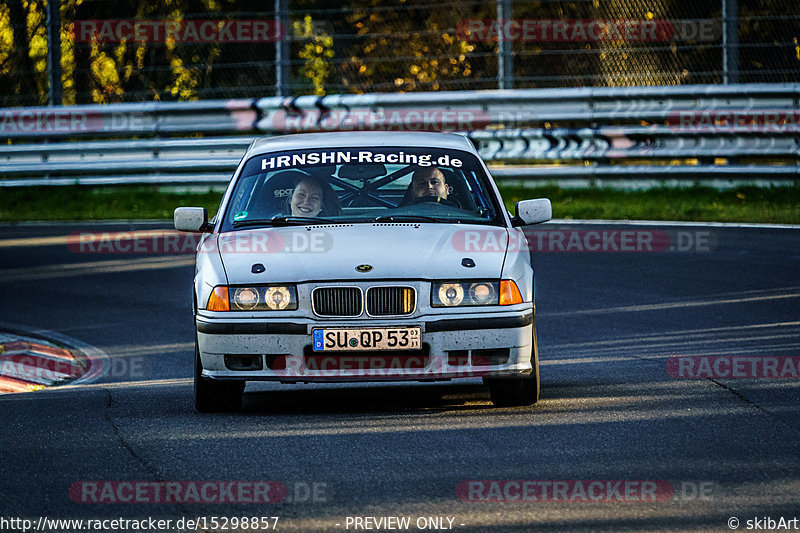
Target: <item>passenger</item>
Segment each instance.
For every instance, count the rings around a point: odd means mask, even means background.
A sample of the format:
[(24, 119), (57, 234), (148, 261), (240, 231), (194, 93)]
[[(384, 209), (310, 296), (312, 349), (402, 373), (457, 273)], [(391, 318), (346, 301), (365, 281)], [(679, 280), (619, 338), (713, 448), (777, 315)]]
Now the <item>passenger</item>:
[(289, 202), (289, 209), (291, 216), (310, 217), (336, 216), (341, 214), (341, 209), (336, 193), (328, 183), (320, 179), (312, 177), (304, 177), (299, 179), (294, 187)]

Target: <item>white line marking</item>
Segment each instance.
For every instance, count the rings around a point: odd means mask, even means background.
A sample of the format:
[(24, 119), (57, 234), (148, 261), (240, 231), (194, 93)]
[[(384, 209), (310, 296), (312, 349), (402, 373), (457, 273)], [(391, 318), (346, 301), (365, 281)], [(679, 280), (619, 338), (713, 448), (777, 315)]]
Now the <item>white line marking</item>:
[(731, 228), (756, 229), (800, 229), (800, 225), (784, 224), (758, 223), (736, 223), (718, 222), (684, 221), (614, 220), (598, 219), (594, 220), (590, 219), (552, 219), (545, 224), (563, 224), (586, 225), (620, 225), (643, 226), (669, 226), (692, 227), (708, 227)]
[(568, 311), (549, 313), (540, 313), (540, 316), (545, 316), (549, 317), (556, 316), (588, 315), (621, 312), (635, 312), (694, 307), (718, 305), (774, 300), (793, 298), (800, 298), (800, 293), (796, 294), (787, 294), (745, 298), (737, 298), (713, 300), (688, 301), (659, 304), (653, 304), (626, 306), (596, 309)]

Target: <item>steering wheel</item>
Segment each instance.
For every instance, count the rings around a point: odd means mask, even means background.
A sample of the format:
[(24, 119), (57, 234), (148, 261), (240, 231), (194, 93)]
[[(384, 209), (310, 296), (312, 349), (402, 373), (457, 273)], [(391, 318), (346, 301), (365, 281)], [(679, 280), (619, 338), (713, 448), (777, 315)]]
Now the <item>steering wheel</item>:
[(421, 197), (417, 197), (414, 199), (414, 203), (434, 203), (451, 207), (461, 208), (460, 204), (457, 201), (440, 197), (434, 196), (423, 196)]

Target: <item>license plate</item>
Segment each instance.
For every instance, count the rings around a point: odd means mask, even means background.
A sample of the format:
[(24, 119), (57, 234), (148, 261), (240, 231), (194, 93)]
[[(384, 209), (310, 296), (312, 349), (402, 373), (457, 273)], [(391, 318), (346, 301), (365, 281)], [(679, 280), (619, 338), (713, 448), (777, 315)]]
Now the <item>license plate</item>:
[(421, 327), (389, 328), (349, 329), (312, 329), (313, 343), (313, 350), (317, 352), (324, 351), (352, 351), (375, 350), (416, 350), (421, 348)]

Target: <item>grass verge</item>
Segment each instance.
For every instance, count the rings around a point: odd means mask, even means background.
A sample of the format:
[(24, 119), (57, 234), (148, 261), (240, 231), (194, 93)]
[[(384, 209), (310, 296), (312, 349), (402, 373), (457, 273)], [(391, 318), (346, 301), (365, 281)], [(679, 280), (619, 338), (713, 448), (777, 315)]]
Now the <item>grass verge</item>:
[(75, 186), (33, 187), (4, 189), (0, 195), (0, 221), (67, 220), (157, 219), (171, 219), (175, 208), (181, 206), (204, 206), (213, 214), (217, 209), (223, 193), (209, 189), (202, 192), (176, 192), (155, 187), (127, 186), (92, 187)]
[(653, 189), (638, 191), (624, 191), (612, 189), (562, 189), (556, 186), (539, 188), (501, 187), (501, 192), (507, 205), (512, 212), (514, 203), (525, 198), (545, 197), (551, 199), (554, 218), (633, 220), (650, 220), (770, 223), (800, 224), (800, 186), (767, 188), (745, 187), (723, 191), (705, 187)]
[[(756, 222), (800, 224), (800, 187), (755, 188), (751, 187), (720, 191), (712, 188), (654, 189), (642, 191), (625, 191), (610, 189), (562, 189), (556, 186), (534, 188), (501, 186), (501, 192), (509, 209), (513, 211), (514, 203), (522, 199), (544, 197), (552, 199), (554, 218)], [(108, 187), (98, 188), (74, 186), (70, 187), (5, 188), (0, 195), (0, 220), (13, 222), (43, 220), (167, 219), (171, 219), (174, 208), (180, 206), (204, 206), (212, 215), (217, 209), (222, 193), (210, 189), (197, 192), (182, 192), (154, 187)]]

